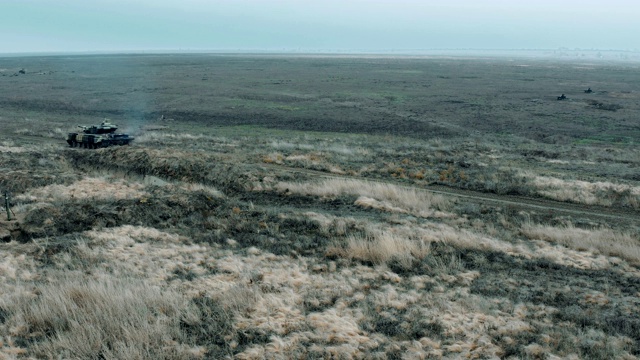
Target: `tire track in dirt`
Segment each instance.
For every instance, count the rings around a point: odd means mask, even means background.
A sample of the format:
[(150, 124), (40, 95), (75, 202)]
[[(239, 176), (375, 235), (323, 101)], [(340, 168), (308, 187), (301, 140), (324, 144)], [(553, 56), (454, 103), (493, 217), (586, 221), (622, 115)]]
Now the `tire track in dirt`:
[(482, 203), (499, 204), (520, 208), (535, 209), (541, 211), (553, 212), (584, 216), (593, 218), (619, 220), (635, 222), (636, 226), (640, 226), (640, 212), (629, 209), (611, 208), (601, 206), (567, 203), (547, 199), (513, 195), (504, 195), (452, 188), (440, 185), (426, 185), (422, 186), (404, 183), (399, 181), (374, 179), (365, 177), (334, 174), (329, 174), (321, 171), (288, 167), (283, 165), (271, 164), (259, 164), (263, 167), (330, 179), (353, 179), (386, 184), (391, 184), (408, 189), (426, 191), (435, 194), (460, 198)]

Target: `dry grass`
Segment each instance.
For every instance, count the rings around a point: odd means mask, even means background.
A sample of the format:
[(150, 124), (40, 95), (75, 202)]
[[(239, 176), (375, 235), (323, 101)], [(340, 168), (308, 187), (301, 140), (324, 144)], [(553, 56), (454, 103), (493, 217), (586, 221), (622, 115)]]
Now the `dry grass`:
[(60, 279), (48, 285), (38, 286), (36, 299), (24, 299), (9, 309), (13, 314), (10, 323), (12, 336), (30, 339), (39, 342), (30, 350), (40, 357), (51, 358), (62, 356), (66, 358), (118, 358), (137, 359), (146, 358), (169, 359), (185, 359), (192, 358), (193, 347), (181, 342), (180, 321), (192, 311), (186, 298), (172, 291), (164, 290), (139, 280), (108, 277), (96, 279), (59, 274)]
[(145, 132), (145, 133), (136, 137), (136, 143), (146, 144), (150, 143), (159, 142), (165, 142), (173, 140), (178, 141), (190, 142), (194, 141), (207, 142), (215, 142), (220, 140), (218, 138), (206, 135), (200, 134), (195, 135), (186, 133), (169, 133), (149, 132)]
[(370, 208), (389, 212), (404, 213), (408, 213), (408, 211), (402, 208), (394, 206), (386, 202), (381, 201), (371, 198), (363, 196), (359, 196), (353, 204), (360, 206), (364, 208)]
[(202, 192), (214, 197), (220, 197), (218, 198), (224, 197), (224, 194), (214, 187), (213, 186), (196, 183), (181, 182), (176, 185), (181, 189), (192, 192)]
[(610, 182), (591, 182), (576, 180), (566, 180), (545, 176), (529, 176), (532, 185), (540, 195), (560, 201), (565, 201), (593, 205), (611, 206), (618, 205), (627, 206), (636, 209), (640, 209), (640, 187)]
[[(128, 275), (146, 279), (151, 283), (159, 286), (165, 284), (178, 274), (184, 273), (194, 277), (207, 273), (209, 269), (209, 263), (213, 261), (210, 257), (211, 247), (200, 244), (191, 244), (188, 238), (151, 228), (128, 225), (99, 231), (88, 231), (83, 234), (88, 240), (88, 247), (82, 249), (86, 258), (95, 258), (110, 259), (109, 263), (105, 265), (108, 270), (115, 275), (122, 276)], [(194, 296), (199, 290), (193, 290), (181, 289)]]
[(434, 210), (446, 210), (450, 208), (451, 201), (443, 196), (390, 184), (351, 179), (329, 179), (320, 182), (308, 183), (298, 183), (282, 182), (276, 185), (277, 190), (283, 192), (288, 191), (296, 194), (313, 195), (323, 197), (331, 197), (348, 195), (364, 197), (357, 202), (362, 206), (377, 207), (391, 211), (407, 212), (417, 216), (428, 217), (439, 215)]
[(358, 146), (350, 146), (343, 144), (338, 144), (331, 142), (323, 141), (312, 144), (301, 142), (293, 143), (295, 142), (280, 140), (270, 141), (268, 145), (273, 149), (281, 151), (303, 151), (326, 152), (346, 156), (364, 156), (369, 155), (371, 151), (369, 149)]
[(326, 251), (330, 255), (337, 255), (346, 258), (351, 258), (369, 262), (376, 264), (383, 264), (393, 259), (398, 261), (406, 267), (409, 267), (413, 259), (421, 259), (429, 253), (430, 249), (430, 243), (418, 238), (413, 239), (405, 237), (390, 230), (391, 231), (377, 231), (364, 237), (352, 235), (348, 236), (345, 240), (345, 246), (338, 246), (330, 248)]
[(626, 260), (635, 265), (640, 265), (640, 239), (628, 233), (623, 233), (608, 229), (585, 229), (577, 228), (571, 224), (561, 227), (528, 223), (522, 226), (521, 230), (524, 235), (531, 239), (538, 239), (559, 244), (581, 251), (592, 251), (609, 256), (615, 256)]
[(33, 189), (24, 194), (15, 197), (17, 201), (33, 201), (62, 202), (72, 200), (98, 199), (102, 200), (111, 199), (134, 199), (142, 197), (146, 195), (145, 187), (142, 183), (128, 181), (123, 179), (111, 177), (86, 177), (70, 185), (49, 185), (44, 187)]
[[(516, 347), (522, 356), (528, 353), (566, 357), (575, 354), (575, 350), (558, 350), (554, 342), (538, 340), (538, 348), (525, 340), (535, 332), (553, 335), (554, 308), (531, 304), (517, 304), (505, 299), (490, 299), (470, 293), (470, 285), (483, 274), (466, 270), (458, 258), (436, 258), (432, 275), (398, 276), (382, 262), (387, 255), (421, 257), (431, 254), (431, 241), (449, 242), (463, 248), (474, 249), (492, 246), (490, 250), (527, 252), (533, 257), (539, 250), (499, 242), (441, 225), (385, 227), (371, 222), (368, 228), (372, 234), (364, 237), (345, 236), (366, 261), (377, 260), (381, 265), (367, 266), (357, 264), (336, 266), (333, 261), (311, 257), (276, 256), (263, 249), (224, 249), (213, 246), (191, 244), (188, 238), (151, 228), (128, 226), (83, 233), (81, 247), (71, 257), (63, 253), (52, 259), (58, 268), (69, 268), (80, 256), (101, 261), (87, 261), (84, 270), (95, 274), (89, 277), (67, 270), (63, 273), (49, 273), (50, 283), (17, 287), (15, 282), (34, 272), (32, 255), (7, 256), (4, 266), (14, 285), (3, 276), (0, 308), (8, 309), (11, 315), (0, 330), (5, 342), (0, 353), (10, 358), (13, 353), (43, 357), (60, 353), (70, 358), (85, 358), (99, 354), (107, 358), (200, 358), (207, 350), (185, 337), (175, 322), (180, 319), (193, 323), (200, 321), (188, 298), (203, 295), (217, 302), (235, 318), (232, 327), (234, 334), (222, 339), (242, 359), (283, 358), (334, 358), (357, 359), (409, 354), (418, 358), (441, 357), (503, 357), (507, 349)], [(611, 354), (625, 355), (630, 343), (628, 338), (599, 332), (589, 335)], [(312, 218), (328, 227), (343, 222), (347, 228), (358, 221), (308, 213)], [(40, 340), (26, 349), (14, 340), (26, 337)], [(55, 330), (56, 338), (38, 338), (43, 326)], [(584, 301), (602, 303), (596, 291)], [(363, 242), (378, 242), (377, 246), (362, 246)], [(25, 252), (20, 247), (7, 253)], [(570, 249), (555, 248), (560, 253)], [(67, 319), (81, 320), (76, 324)]]
[[(408, 269), (414, 261), (418, 261), (429, 254), (432, 244), (439, 243), (451, 245), (459, 249), (498, 252), (525, 259), (543, 259), (559, 265), (582, 269), (604, 269), (620, 266), (619, 261), (609, 256), (619, 256), (612, 253), (605, 253), (591, 249), (572, 247), (568, 249), (561, 244), (533, 240), (533, 242), (513, 239), (509, 241), (495, 236), (488, 236), (442, 223), (428, 222), (421, 224), (410, 223), (398, 226), (385, 225), (374, 222), (358, 222), (352, 219), (331, 218), (308, 212), (308, 216), (318, 222), (321, 228), (341, 230), (326, 234), (336, 237), (333, 246), (329, 247), (326, 254), (348, 259), (354, 259), (375, 264), (382, 264), (394, 260), (402, 268)], [(365, 235), (350, 235), (345, 228), (356, 228)], [(442, 263), (443, 271), (452, 264), (436, 260)], [(631, 246), (630, 253), (638, 251)], [(631, 239), (626, 234), (622, 238)]]
[[(31, 257), (29, 257), (25, 254), (15, 254), (4, 250), (0, 255), (0, 277), (6, 281), (29, 281), (34, 279), (37, 277), (35, 263)], [(9, 293), (3, 292), (5, 294)]]

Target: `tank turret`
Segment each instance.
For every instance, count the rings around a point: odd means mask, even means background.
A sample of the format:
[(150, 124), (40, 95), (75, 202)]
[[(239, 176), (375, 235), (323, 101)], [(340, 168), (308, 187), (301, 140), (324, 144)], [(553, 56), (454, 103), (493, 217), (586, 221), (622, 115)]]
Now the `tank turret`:
[(79, 125), (78, 127), (82, 129), (81, 133), (72, 132), (67, 135), (67, 143), (72, 147), (97, 148), (110, 146), (111, 145), (128, 145), (134, 138), (126, 134), (116, 134), (117, 127), (118, 126), (107, 121), (103, 121), (100, 125), (93, 125), (89, 126)]
[(99, 125), (85, 126), (79, 125), (79, 127), (83, 129), (83, 133), (88, 134), (104, 134), (113, 133), (118, 129), (117, 125), (109, 123), (108, 121), (104, 121)]

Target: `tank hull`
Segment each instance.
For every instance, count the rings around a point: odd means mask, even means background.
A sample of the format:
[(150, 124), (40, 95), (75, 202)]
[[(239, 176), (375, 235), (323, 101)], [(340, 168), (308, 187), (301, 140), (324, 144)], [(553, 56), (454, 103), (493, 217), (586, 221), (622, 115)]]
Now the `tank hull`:
[(76, 147), (96, 149), (116, 145), (128, 145), (135, 139), (127, 134), (96, 134), (74, 133), (69, 133), (67, 137), (67, 142), (70, 147)]

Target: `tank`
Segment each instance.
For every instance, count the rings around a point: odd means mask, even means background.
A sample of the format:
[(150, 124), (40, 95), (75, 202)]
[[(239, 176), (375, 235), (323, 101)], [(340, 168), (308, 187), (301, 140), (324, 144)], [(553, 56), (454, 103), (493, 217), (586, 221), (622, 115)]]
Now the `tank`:
[(135, 139), (127, 134), (116, 134), (117, 127), (118, 126), (107, 121), (103, 121), (100, 125), (85, 126), (79, 125), (78, 127), (82, 129), (82, 132), (74, 132), (68, 133), (67, 142), (70, 147), (97, 148), (107, 147), (113, 145), (128, 145)]

